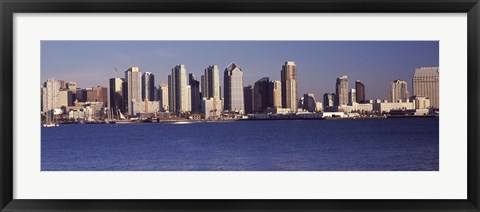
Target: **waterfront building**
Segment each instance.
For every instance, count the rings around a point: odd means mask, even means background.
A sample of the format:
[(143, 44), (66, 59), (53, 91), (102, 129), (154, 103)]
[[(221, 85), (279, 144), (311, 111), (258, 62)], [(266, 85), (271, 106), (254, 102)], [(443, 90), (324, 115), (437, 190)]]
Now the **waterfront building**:
[(148, 100), (138, 102), (134, 100), (132, 102), (132, 106), (133, 114), (139, 117), (139, 114), (150, 113), (155, 113), (159, 112), (160, 106), (160, 105), (159, 101), (150, 101), (147, 99)]
[(176, 65), (172, 70), (171, 75), (168, 76), (169, 82), (168, 88), (169, 94), (169, 107), (170, 111), (179, 114), (183, 113), (188, 112), (190, 107), (188, 98), (187, 81), (186, 69), (184, 64)]
[(315, 103), (316, 105), (316, 110), (317, 112), (322, 111), (323, 111), (323, 103), (321, 102), (317, 102)]
[(60, 82), (53, 79), (50, 79), (45, 82), (44, 83), (42, 89), (41, 87), (42, 100), (41, 105), (42, 103), (42, 112), (46, 113), (47, 111), (51, 111), (51, 110), (60, 108), (58, 97), (60, 89)]
[(244, 92), (243, 90), (244, 96), (244, 105), (245, 113), (248, 114), (253, 113), (254, 109), (254, 87), (251, 85), (244, 87)]
[(429, 109), (431, 106), (430, 99), (427, 97), (417, 96), (413, 96), (412, 95), (411, 100), (415, 102), (415, 109)]
[(97, 87), (92, 87), (92, 88), (87, 90), (87, 102), (101, 102), (105, 104), (102, 106), (106, 107), (108, 103), (108, 89), (105, 87), (99, 86), (95, 86)]
[(169, 92), (168, 85), (163, 83), (159, 85), (158, 94), (158, 98), (160, 106), (160, 110), (161, 112), (165, 112), (169, 111)]
[(200, 83), (196, 78), (196, 76), (192, 73), (190, 73), (189, 76), (189, 84), (191, 88), (191, 109), (192, 113), (199, 113), (201, 110), (201, 98), (200, 87)]
[(126, 92), (127, 90), (126, 101), (126, 108), (129, 115), (134, 115), (132, 107), (132, 100), (135, 100), (136, 102), (140, 102), (142, 101), (141, 88), (141, 72), (140, 72), (138, 67), (132, 67), (125, 71), (125, 79), (127, 87)]
[(271, 102), (270, 89), (270, 82), (268, 77), (265, 77), (255, 82), (254, 87), (254, 112), (256, 113), (260, 113), (264, 112), (267, 108), (271, 107)]
[(297, 111), (298, 95), (297, 72), (295, 63), (291, 61), (287, 61), (282, 67), (281, 74), (281, 83), (282, 93), (281, 91), (282, 99), (282, 107), (285, 108), (290, 108), (292, 112), (296, 112)]
[(205, 119), (213, 119), (218, 118), (222, 116), (223, 106), (223, 101), (218, 98), (213, 97), (207, 98), (205, 96), (202, 100), (202, 113), (204, 113), (205, 117)]
[(386, 100), (382, 102), (377, 100), (377, 101), (373, 103), (373, 110), (377, 112), (383, 113), (387, 113), (391, 111), (392, 110), (410, 110), (415, 109), (415, 104), (414, 100), (413, 102), (408, 99), (407, 100), (406, 102), (399, 101), (397, 102), (390, 102), (386, 101)]
[(70, 82), (66, 83), (66, 89), (70, 91), (71, 91), (72, 95), (72, 101), (73, 103), (76, 99), (76, 95), (77, 87), (75, 82)]
[(349, 103), (347, 104), (352, 105), (355, 103), (357, 103), (356, 98), (356, 91), (355, 89), (351, 89), (349, 93)]
[(189, 85), (186, 86), (187, 90), (186, 88), (187, 92), (187, 97), (186, 110), (185, 110), (186, 112), (191, 111), (192, 105), (192, 97), (191, 86)]
[(413, 79), (413, 96), (422, 96), (430, 98), (431, 107), (439, 109), (439, 67), (419, 67), (421, 68), (416, 68), (415, 73)]
[(142, 76), (141, 80), (142, 82), (142, 100), (145, 101), (145, 100), (154, 101), (155, 99), (155, 79), (153, 74), (149, 72), (145, 72)]
[(409, 97), (408, 87), (406, 82), (402, 80), (394, 80), (392, 84), (391, 83), (390, 98), (391, 102), (406, 101), (410, 96)]
[(304, 94), (303, 99), (303, 109), (310, 112), (315, 112), (316, 110), (316, 103), (315, 98), (313, 93), (307, 93), (309, 94)]
[(336, 84), (336, 89), (335, 102), (335, 106), (346, 105), (347, 105), (348, 101), (348, 77), (345, 75), (338, 78), (337, 77)]
[(219, 70), (217, 65), (212, 65), (207, 67), (204, 71), (204, 75), (202, 77), (202, 91), (203, 97), (211, 98), (212, 97), (219, 99), (221, 98), (220, 93), (220, 85), (219, 74)]
[(323, 108), (324, 110), (335, 106), (335, 100), (336, 98), (334, 93), (325, 93), (323, 97)]
[(362, 104), (356, 103), (351, 104), (353, 105), (344, 105), (338, 106), (337, 111), (346, 112), (346, 113), (357, 112), (364, 113), (373, 111), (373, 104), (371, 103), (360, 103)]
[(355, 85), (356, 97), (356, 101), (357, 103), (361, 103), (365, 102), (365, 86), (360, 80), (356, 80)]
[(224, 75), (224, 109), (233, 112), (237, 112), (243, 114), (245, 110), (244, 107), (243, 81), (243, 71), (239, 66), (232, 62), (225, 68)]
[(124, 84), (125, 80), (122, 78), (111, 78), (109, 81), (109, 95), (110, 93), (109, 105), (108, 107), (115, 113), (113, 114), (117, 114), (117, 111), (124, 112), (125, 112), (124, 101)]
[(271, 81), (270, 84), (270, 89), (272, 104), (271, 102), (272, 107), (277, 108), (281, 108), (282, 106), (282, 94), (281, 81)]

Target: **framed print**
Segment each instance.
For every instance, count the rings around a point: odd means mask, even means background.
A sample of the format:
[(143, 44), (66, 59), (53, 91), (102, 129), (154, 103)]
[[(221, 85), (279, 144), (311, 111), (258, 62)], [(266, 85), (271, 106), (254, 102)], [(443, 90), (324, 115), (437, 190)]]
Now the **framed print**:
[(4, 1), (0, 3), (2, 14), (1, 34), (2, 100), (0, 211), (39, 211), (72, 210), (86, 211), (195, 210), (297, 211), (306, 210), (341, 211), (351, 210), (460, 211), (479, 211), (478, 156), (478, 20), (479, 6), (477, 0), (396, 1), (230, 1), (64, 1)]

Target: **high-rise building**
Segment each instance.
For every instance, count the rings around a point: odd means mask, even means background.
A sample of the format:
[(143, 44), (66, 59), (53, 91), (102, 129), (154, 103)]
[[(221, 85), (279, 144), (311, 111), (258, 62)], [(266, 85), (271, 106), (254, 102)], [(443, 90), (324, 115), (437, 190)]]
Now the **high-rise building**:
[(241, 113), (244, 113), (245, 109), (244, 108), (243, 82), (243, 72), (239, 66), (234, 63), (230, 63), (225, 69), (224, 74), (224, 109), (229, 111), (233, 111)]
[(47, 113), (45, 112), (51, 111), (51, 110), (60, 108), (59, 102), (58, 97), (59, 99), (59, 95), (60, 87), (61, 87), (60, 82), (52, 79), (50, 79), (45, 82), (44, 83), (41, 92), (42, 90), (42, 112)]
[(413, 79), (413, 96), (419, 96), (428, 97), (430, 100), (430, 105), (434, 108), (439, 109), (439, 67), (419, 67), (421, 68), (416, 68), (415, 73)]
[(336, 93), (335, 98), (336, 96), (335, 102), (335, 106), (346, 105), (347, 105), (348, 101), (348, 77), (346, 76), (342, 76), (336, 79)]
[(349, 93), (349, 103), (347, 104), (352, 105), (357, 102), (356, 99), (356, 91), (355, 89), (351, 89)]
[(258, 113), (262, 113), (263, 112), (269, 107), (271, 107), (271, 101), (270, 82), (268, 77), (265, 77), (255, 82), (254, 87), (254, 112)]
[(192, 73), (190, 73), (189, 76), (189, 84), (191, 87), (191, 109), (192, 113), (199, 113), (201, 109), (201, 104), (200, 87), (200, 83), (196, 78), (196, 76)]
[(392, 84), (391, 83), (390, 98), (391, 102), (397, 102), (399, 101), (406, 102), (408, 98), (409, 99), (410, 96), (409, 95), (407, 84), (405, 81), (401, 80), (394, 80)]
[(217, 65), (211, 65), (205, 69), (204, 74), (202, 77), (202, 86), (203, 90), (202, 91), (203, 97), (208, 97), (206, 98), (214, 97), (218, 99), (220, 99), (220, 85), (219, 74), (219, 70)]
[(323, 97), (323, 108), (324, 110), (330, 107), (336, 106), (335, 105), (335, 101), (336, 97), (334, 96), (337, 96), (333, 93), (325, 93)]
[(303, 99), (303, 109), (308, 111), (311, 112), (315, 112), (316, 110), (316, 102), (315, 97), (313, 93), (307, 93), (309, 94), (304, 94)]
[(282, 106), (282, 90), (281, 81), (271, 81), (270, 83), (271, 101), (271, 106), (274, 108), (281, 108)]
[(165, 112), (169, 111), (169, 92), (168, 85), (166, 84), (160, 84), (159, 87), (159, 93), (158, 97), (160, 106), (160, 110), (161, 112)]
[(122, 78), (111, 78), (109, 82), (109, 94), (110, 92), (109, 108), (115, 113), (113, 114), (117, 114), (117, 111), (124, 112), (125, 112), (124, 101), (124, 88), (123, 88), (125, 80)]
[(253, 113), (254, 109), (254, 87), (251, 85), (244, 87), (244, 92), (243, 90), (244, 96), (244, 103), (245, 113), (248, 114)]
[(356, 96), (356, 101), (357, 103), (361, 103), (365, 102), (365, 85), (361, 82), (362, 81), (356, 80), (355, 84)]
[(59, 82), (60, 86), (60, 90), (66, 90), (67, 86), (66, 80), (56, 80)]
[(190, 105), (189, 104), (187, 86), (187, 78), (186, 69), (184, 64), (181, 64), (174, 67), (171, 72), (171, 75), (168, 76), (169, 82), (169, 106), (170, 111), (179, 114), (186, 112), (189, 112)]
[(140, 72), (138, 67), (132, 67), (125, 71), (125, 79), (127, 86), (127, 90), (126, 88), (127, 93), (126, 97), (126, 107), (128, 114), (133, 115), (134, 113), (133, 109), (132, 100), (135, 100), (136, 102), (140, 102), (142, 101), (141, 88), (141, 72)]
[(145, 100), (154, 101), (155, 99), (155, 81), (154, 76), (153, 74), (149, 72), (145, 72), (142, 76), (141, 80), (142, 82), (142, 100), (145, 101)]
[(97, 87), (92, 87), (92, 90), (96, 92), (97, 99), (95, 101), (101, 102), (103, 103), (102, 107), (107, 107), (108, 103), (108, 88), (101, 86), (95, 86)]
[(287, 61), (282, 67), (281, 73), (282, 95), (282, 107), (285, 108), (290, 108), (291, 112), (296, 112), (297, 110), (297, 105), (298, 97), (297, 90), (298, 92), (297, 75), (296, 66), (294, 62), (290, 61)]

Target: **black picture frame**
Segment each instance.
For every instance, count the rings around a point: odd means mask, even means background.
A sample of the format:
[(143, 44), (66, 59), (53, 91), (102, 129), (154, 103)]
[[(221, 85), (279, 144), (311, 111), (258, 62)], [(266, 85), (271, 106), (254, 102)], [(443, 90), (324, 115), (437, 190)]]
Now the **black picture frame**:
[[(387, 210), (410, 211), (479, 211), (479, 152), (478, 137), (479, 133), (478, 122), (479, 118), (478, 107), (480, 85), (479, 70), (479, 20), (480, 6), (478, 0), (315, 0), (232, 0), (228, 1), (216, 0), (74, 0), (0, 0), (1, 22), (0, 64), (1, 68), (0, 116), (1, 122), (0, 134), (2, 139), (0, 143), (0, 211), (7, 211), (180, 211), (360, 211)], [(279, 200), (94, 200), (21, 200), (13, 199), (13, 122), (13, 77), (13, 13), (117, 13), (119, 12), (174, 13), (230, 12), (235, 13), (259, 12), (274, 13), (284, 12), (307, 13), (365, 13), (468, 13), (468, 175), (468, 198), (464, 200)]]

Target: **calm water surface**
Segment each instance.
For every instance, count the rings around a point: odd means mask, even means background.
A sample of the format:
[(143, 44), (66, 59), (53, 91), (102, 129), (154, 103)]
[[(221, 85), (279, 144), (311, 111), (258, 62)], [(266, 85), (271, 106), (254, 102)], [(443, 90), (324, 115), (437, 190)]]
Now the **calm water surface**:
[(42, 128), (41, 155), (42, 171), (94, 171), (98, 170), (119, 171), (181, 171), (185, 170), (198, 171), (320, 171), (343, 171), (366, 170), (370, 171), (393, 170), (439, 170), (439, 118), (420, 118), (412, 119), (393, 119), (270, 121), (205, 122), (185, 124), (158, 123), (97, 125), (63, 125), (51, 128)]

